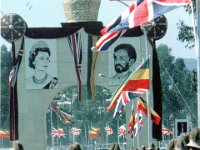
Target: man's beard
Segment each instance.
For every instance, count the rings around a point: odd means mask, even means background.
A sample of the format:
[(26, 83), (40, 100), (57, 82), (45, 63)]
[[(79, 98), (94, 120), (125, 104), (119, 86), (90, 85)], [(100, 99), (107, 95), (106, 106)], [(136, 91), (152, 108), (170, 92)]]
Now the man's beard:
[(118, 73), (127, 72), (125, 71), (129, 70), (129, 64), (127, 62), (125, 66), (119, 65), (121, 64), (116, 64), (115, 67), (115, 71)]

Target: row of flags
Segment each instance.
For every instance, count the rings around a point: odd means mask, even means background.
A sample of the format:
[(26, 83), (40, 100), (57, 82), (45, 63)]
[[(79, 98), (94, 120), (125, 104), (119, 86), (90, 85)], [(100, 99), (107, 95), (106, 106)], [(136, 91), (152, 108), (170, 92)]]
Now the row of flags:
[(120, 16), (115, 19), (100, 31), (102, 36), (97, 42), (96, 45), (96, 51), (104, 51), (106, 50), (121, 36), (129, 29), (131, 29), (147, 23), (153, 20), (153, 19), (162, 15), (181, 6), (183, 6), (191, 3), (191, 0), (135, 0)]
[[(141, 128), (142, 126), (143, 128), (143, 113), (147, 118), (148, 114), (147, 107), (147, 102), (141, 97), (139, 97), (138, 100), (137, 105), (136, 112), (132, 112), (129, 122), (128, 127), (129, 131), (128, 131), (131, 136), (133, 136), (133, 133), (135, 137), (137, 136)], [(160, 124), (161, 118), (154, 110), (155, 109), (150, 108), (151, 118), (152, 121), (157, 125), (159, 125)]]

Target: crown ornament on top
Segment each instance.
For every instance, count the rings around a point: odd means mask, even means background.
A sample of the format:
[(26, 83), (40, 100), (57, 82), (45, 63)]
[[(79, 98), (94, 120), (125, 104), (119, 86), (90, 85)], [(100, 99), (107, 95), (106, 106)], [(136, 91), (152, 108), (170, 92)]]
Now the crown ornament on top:
[(82, 22), (93, 21), (97, 21), (98, 13), (101, 1), (102, 0), (64, 0), (64, 7), (65, 15), (67, 22)]

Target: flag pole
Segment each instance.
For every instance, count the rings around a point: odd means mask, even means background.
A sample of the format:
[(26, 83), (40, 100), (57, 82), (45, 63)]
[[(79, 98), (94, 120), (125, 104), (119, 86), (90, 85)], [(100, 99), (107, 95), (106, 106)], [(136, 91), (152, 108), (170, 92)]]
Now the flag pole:
[(199, 28), (200, 24), (200, 1), (198, 0), (196, 2), (197, 19), (197, 109), (198, 123), (197, 122), (199, 128), (200, 126), (200, 45), (199, 47), (200, 43), (199, 37), (200, 35), (200, 26)]
[[(133, 113), (134, 110), (134, 103), (132, 99), (132, 110), (131, 113)], [(133, 136), (133, 149), (135, 145), (135, 143), (134, 143), (134, 134), (132, 130), (132, 136)], [(134, 119), (133, 119), (133, 122), (134, 122)], [(132, 114), (131, 114), (132, 115)], [(134, 124), (133, 124), (134, 125)]]
[[(152, 127), (151, 122), (150, 107), (149, 96), (150, 98), (150, 92), (147, 91), (146, 93), (147, 103), (147, 113), (148, 111), (147, 115), (148, 113), (147, 118), (147, 120), (148, 124), (147, 122), (148, 126), (147, 124), (148, 135), (147, 136), (148, 144), (149, 146), (151, 142), (150, 137), (152, 137), (151, 134), (150, 130)], [(144, 33), (145, 39), (145, 41), (146, 45), (145, 43), (146, 48), (145, 46), (146, 50), (145, 48), (146, 52), (146, 60), (147, 60), (149, 56), (148, 51), (148, 45), (147, 41), (148, 41), (147, 37), (147, 33), (145, 29), (144, 25), (140, 25), (142, 26), (142, 29)]]
[(137, 147), (139, 150), (140, 146), (140, 137), (139, 124), (139, 116), (137, 114), (137, 126), (138, 130), (137, 143)]
[(54, 139), (52, 134), (53, 124), (52, 113), (52, 109), (50, 109), (51, 113), (51, 131), (52, 143), (52, 147), (54, 147)]
[[(200, 7), (200, 2), (197, 0), (196, 3), (196, 7), (197, 21), (195, 25), (194, 13), (193, 4), (191, 1), (192, 21), (193, 25), (194, 39), (194, 43), (196, 51), (197, 61), (197, 124), (199, 128), (200, 124), (200, 45), (199, 47), (200, 43), (199, 37), (200, 35), (200, 9), (199, 11)], [(197, 25), (197, 29), (196, 31), (196, 27)]]
[(106, 134), (106, 148), (108, 148), (108, 134)]

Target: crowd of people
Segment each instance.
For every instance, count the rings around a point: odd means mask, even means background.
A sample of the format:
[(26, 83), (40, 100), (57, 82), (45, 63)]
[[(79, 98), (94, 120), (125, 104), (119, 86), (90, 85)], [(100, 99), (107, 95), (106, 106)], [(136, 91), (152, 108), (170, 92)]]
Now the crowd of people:
[[(185, 133), (183, 133), (176, 139), (172, 139), (166, 146), (166, 150), (200, 150), (200, 128), (198, 127), (194, 127), (189, 134)], [(142, 145), (140, 149), (134, 148), (129, 149), (131, 150), (160, 150), (160, 148), (159, 147), (155, 148), (157, 147), (152, 143), (149, 147), (146, 148), (146, 146)], [(68, 146), (66, 150), (82, 150), (81, 146), (78, 142), (74, 142), (74, 143)], [(120, 150), (120, 148), (119, 144), (115, 143), (113, 143), (109, 148), (108, 150)], [(18, 143), (14, 145), (14, 150), (23, 150), (23, 147), (21, 143)]]
[[(200, 150), (200, 128), (196, 127), (191, 130), (190, 134), (184, 133), (183, 133), (176, 139), (172, 139), (166, 146), (166, 150)], [(156, 148), (156, 147), (153, 143), (148, 147), (142, 145), (140, 149), (134, 148), (129, 149), (131, 150), (160, 150), (160, 148)], [(67, 150), (81, 150), (81, 145), (79, 143), (75, 143), (71, 145), (70, 145)], [(109, 149), (107, 150), (120, 150), (120, 146), (118, 144), (114, 143), (109, 147)]]

